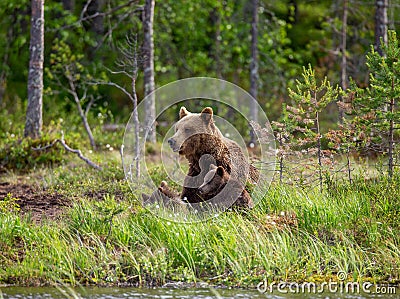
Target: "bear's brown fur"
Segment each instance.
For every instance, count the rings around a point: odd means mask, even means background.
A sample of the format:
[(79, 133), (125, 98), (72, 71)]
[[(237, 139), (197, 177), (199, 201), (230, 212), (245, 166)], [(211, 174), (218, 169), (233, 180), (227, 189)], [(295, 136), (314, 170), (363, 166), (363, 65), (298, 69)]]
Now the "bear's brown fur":
[(145, 205), (161, 204), (165, 207), (168, 207), (172, 205), (179, 205), (183, 203), (179, 198), (179, 194), (171, 190), (170, 189), (168, 185), (165, 181), (162, 181), (160, 185), (157, 190), (156, 190), (149, 196), (143, 193), (142, 196)]
[(230, 180), (231, 180), (230, 185), (226, 188), (229, 188), (228, 192), (225, 192), (224, 196), (233, 197), (225, 200), (233, 202), (232, 207), (235, 208), (253, 208), (254, 206), (253, 202), (249, 194), (244, 187), (240, 182), (236, 180), (232, 180), (229, 174), (222, 166), (218, 166), (218, 167), (211, 163), (210, 167), (209, 172), (205, 175), (203, 184), (199, 188), (199, 192), (203, 197), (206, 200), (210, 199), (218, 195), (227, 185)]
[[(213, 110), (209, 107), (203, 109), (201, 113), (191, 113), (184, 106), (180, 110), (180, 119), (175, 126), (175, 133), (168, 141), (173, 151), (185, 156), (189, 163), (190, 168), (184, 182), (184, 186), (180, 198), (190, 203), (196, 203), (205, 201), (199, 192), (198, 187), (202, 184), (205, 175), (208, 171), (210, 164), (215, 164), (224, 168), (233, 178), (239, 180), (244, 186), (247, 178), (253, 183), (257, 183), (259, 175), (258, 170), (248, 162), (240, 146), (234, 141), (224, 137), (213, 121)], [(203, 158), (202, 163), (199, 162)]]

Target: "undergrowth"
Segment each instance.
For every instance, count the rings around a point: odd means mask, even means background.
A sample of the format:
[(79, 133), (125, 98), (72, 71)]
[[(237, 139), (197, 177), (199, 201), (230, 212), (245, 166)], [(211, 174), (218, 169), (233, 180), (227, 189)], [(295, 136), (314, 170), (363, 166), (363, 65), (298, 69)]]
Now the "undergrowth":
[[(350, 280), (397, 283), (400, 278), (399, 200), (397, 196), (400, 176), (395, 176), (392, 180), (382, 179), (367, 181), (355, 177), (353, 184), (339, 182), (321, 194), (318, 188), (301, 189), (291, 186), (273, 183), (268, 192), (257, 204), (254, 209), (246, 213), (228, 211), (210, 220), (198, 223), (181, 223), (164, 220), (137, 203), (141, 190), (129, 190), (115, 156), (101, 173), (84, 167), (77, 169), (63, 165), (30, 175), (44, 184), (50, 189), (75, 198), (73, 205), (67, 208), (59, 221), (45, 220), (38, 224), (31, 222), (28, 217), (21, 217), (15, 209), (0, 214), (0, 282), (26, 285), (40, 283), (56, 283), (110, 285), (121, 283), (146, 286), (156, 286), (171, 281), (194, 282), (204, 281), (214, 285), (255, 286), (262, 280), (275, 281), (312, 281), (319, 282), (336, 279), (336, 272), (345, 271)], [(92, 193), (102, 195), (93, 198)]]

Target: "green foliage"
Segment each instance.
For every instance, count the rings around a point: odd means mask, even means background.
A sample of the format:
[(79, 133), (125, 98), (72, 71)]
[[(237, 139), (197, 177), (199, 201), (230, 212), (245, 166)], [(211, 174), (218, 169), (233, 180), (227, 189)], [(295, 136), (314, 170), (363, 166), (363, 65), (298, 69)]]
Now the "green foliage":
[(292, 148), (294, 136), (294, 132), (296, 131), (297, 124), (294, 123), (289, 116), (289, 113), (286, 106), (287, 105), (283, 105), (281, 117), (280, 117), (279, 121), (273, 121), (271, 124), (275, 136), (277, 148), (276, 156), (278, 163), (279, 180), (282, 184), (284, 174), (287, 168), (287, 160), (296, 155)]
[[(355, 118), (346, 120), (340, 131), (325, 133), (320, 116), (340, 92), (326, 79), (319, 83), (312, 67), (304, 68), (302, 80), (295, 81), (303, 64), (312, 62), (318, 72), (337, 78), (337, 60), (330, 50), (336, 48), (334, 33), (341, 25), (338, 16), (331, 16), (332, 3), (327, 1), (307, 3), (292, 1), (259, 1), (260, 104), (277, 118), (281, 103), (289, 97), (293, 105), (284, 108), (280, 123), (274, 123), (281, 161), (290, 154), (305, 151), (318, 157), (318, 167), (309, 167), (307, 160), (297, 164), (310, 177), (319, 169), (320, 178), (329, 181), (328, 189), (317, 190), (306, 183), (302, 188), (274, 183), (265, 197), (260, 199), (256, 208), (245, 214), (227, 212), (207, 222), (185, 225), (162, 220), (140, 206), (134, 199), (141, 197), (141, 190), (134, 190), (133, 196), (124, 178), (117, 152), (123, 129), (105, 133), (101, 126), (109, 122), (124, 123), (129, 113), (127, 100), (109, 89), (85, 86), (87, 82), (96, 78), (105, 79), (103, 65), (112, 65), (115, 60), (114, 42), (122, 39), (130, 29), (140, 32), (140, 20), (132, 15), (133, 7), (126, 7), (114, 25), (112, 14), (103, 20), (114, 27), (103, 35), (98, 33), (91, 22), (77, 22), (84, 3), (77, 1), (75, 11), (66, 11), (60, 2), (46, 3), (46, 23), (45, 123), (50, 125), (40, 140), (20, 139), (24, 120), (29, 31), (28, 2), (11, 0), (0, 3), (0, 24), (1, 88), (6, 88), (0, 103), (0, 163), (3, 168), (31, 171), (45, 187), (76, 200), (59, 221), (47, 220), (37, 225), (18, 215), (17, 199), (10, 194), (0, 201), (0, 283), (30, 283), (40, 281), (98, 284), (127, 282), (142, 285), (161, 285), (170, 280), (191, 282), (201, 281), (238, 286), (255, 285), (263, 279), (300, 281), (327, 280), (340, 270), (348, 272), (358, 280), (399, 281), (400, 277), (398, 174), (395, 169), (391, 180), (375, 175), (375, 179), (368, 179), (365, 175), (353, 178), (352, 184), (334, 178), (327, 172), (322, 176), (323, 159), (328, 155), (327, 146), (339, 151), (365, 142), (363, 146), (385, 142), (392, 123), (394, 132), (399, 128), (399, 48), (395, 32), (390, 32), (388, 46), (382, 46), (386, 56), (381, 58), (373, 48), (366, 58), (371, 72), (369, 89), (357, 88), (355, 82), (346, 97), (353, 99)], [(249, 86), (248, 69), (250, 61), (249, 22), (250, 3), (244, 0), (219, 2), (207, 0), (202, 2), (163, 1), (157, 3), (155, 21), (155, 68), (158, 85), (192, 75), (209, 75), (225, 78), (245, 88)], [(74, 89), (84, 109), (92, 98), (101, 93), (103, 100), (88, 115), (89, 122), (95, 124), (93, 132), (100, 148), (108, 152), (89, 152), (97, 160), (107, 160), (105, 169), (101, 172), (71, 166), (73, 157), (61, 165), (56, 165), (67, 159), (62, 148), (57, 146), (39, 152), (33, 149), (51, 144), (63, 128), (66, 141), (72, 147), (87, 148), (79, 116), (73, 112), (75, 103), (65, 100)], [(349, 54), (356, 62), (364, 59), (364, 44), (371, 42), (373, 28), (370, 6), (365, 6), (351, 16), (349, 25), (363, 30), (349, 30)], [(148, 170), (156, 185), (168, 177), (161, 166), (150, 164)], [(243, 120), (232, 117), (230, 121), (242, 132), (247, 125)], [(228, 107), (218, 106), (213, 109), (220, 116), (229, 115)], [(147, 148), (147, 154), (157, 154), (160, 148), (156, 145)], [(165, 121), (173, 122), (179, 113), (165, 114)], [(35, 173), (39, 165), (52, 166), (39, 174)], [(194, 111), (207, 101), (192, 102)], [(122, 87), (130, 83), (116, 75)], [(363, 71), (354, 78), (363, 83)], [(125, 2), (118, 0), (111, 4), (116, 6)], [(142, 93), (139, 75), (138, 94)], [(60, 121), (56, 126), (51, 122), (55, 118)], [(360, 63), (353, 63), (358, 72)], [(298, 180), (307, 181), (304, 175)]]
[(400, 123), (400, 113), (397, 109), (393, 112), (388, 109), (391, 99), (398, 99), (400, 96), (400, 64), (399, 60), (400, 54), (400, 49), (395, 31), (389, 31), (389, 35), (388, 46), (382, 42), (381, 46), (384, 53), (382, 58), (372, 46), (370, 53), (367, 54), (367, 65), (370, 71), (370, 87), (365, 89), (359, 88), (353, 83), (353, 88), (349, 93), (357, 93), (351, 97), (354, 98), (353, 105), (353, 112), (357, 115), (365, 116), (359, 121), (366, 125), (365, 129), (367, 129), (366, 133), (369, 133), (371, 129), (375, 129), (379, 132), (384, 132), (388, 130), (390, 120)]
[[(165, 168), (160, 165), (148, 165), (148, 171), (149, 175), (154, 183), (155, 186), (160, 186), (161, 182), (167, 178), (168, 178), (168, 175)], [(170, 185), (171, 188), (180, 188), (179, 184), (176, 184), (178, 183), (172, 181)], [(188, 171), (185, 169), (181, 170), (184, 171)]]
[(121, 207), (121, 203), (119, 203), (116, 201), (114, 196), (108, 194), (104, 196), (104, 201), (102, 202), (95, 203), (95, 207), (96, 207), (100, 215), (102, 215), (103, 219), (104, 222), (108, 222), (111, 223), (114, 217), (124, 211), (124, 208)]
[[(211, 76), (223, 78), (244, 88), (249, 89), (250, 34), (251, 3), (243, 0), (219, 2), (209, 1), (168, 1), (158, 2), (155, 8), (154, 29), (156, 82), (158, 86), (187, 76)], [(296, 79), (300, 76), (302, 66), (311, 63), (319, 74), (327, 74), (332, 82), (338, 81), (339, 66), (337, 56), (333, 54), (338, 46), (339, 38), (336, 33), (341, 27), (341, 3), (292, 1), (259, 1), (258, 43), (259, 57), (259, 102), (268, 112), (270, 119), (279, 119), (282, 104), (287, 98), (287, 87), (294, 88)], [(44, 118), (51, 119), (55, 116), (67, 119), (62, 113), (72, 117), (71, 103), (65, 104), (65, 98), (70, 96), (55, 81), (56, 64), (60, 69), (75, 60), (77, 84), (81, 84), (88, 74), (95, 78), (102, 78), (105, 65), (113, 69), (117, 53), (116, 48), (129, 32), (133, 31), (138, 34), (139, 46), (143, 38), (139, 10), (135, 11), (143, 1), (131, 4), (107, 15), (108, 11), (127, 3), (120, 0), (114, 0), (108, 5), (97, 5), (97, 12), (107, 16), (79, 21), (81, 17), (88, 18), (93, 11), (87, 11), (81, 15), (86, 1), (75, 1), (72, 10), (65, 9), (63, 1), (45, 3), (45, 67), (47, 71), (44, 78), (45, 88), (49, 92), (44, 98), (45, 113)], [(29, 52), (29, 1), (10, 0), (0, 4), (0, 65), (0, 105), (11, 114), (15, 112), (15, 103), (23, 107), (26, 103), (26, 81)], [(348, 59), (354, 67), (347, 69), (357, 82), (365, 85), (364, 54), (368, 46), (373, 40), (373, 12), (370, 8), (371, 0), (364, 3), (354, 3), (349, 13), (348, 32)], [(88, 117), (94, 117), (98, 113), (97, 109), (105, 104), (115, 117), (112, 121), (124, 123), (130, 113), (130, 100), (113, 88), (101, 86), (98, 92), (102, 96)], [(140, 71), (137, 83), (138, 99), (143, 98), (142, 71)], [(399, 15), (399, 9), (394, 5), (390, 8), (394, 23)], [(88, 98), (81, 106), (85, 107), (91, 97), (97, 95), (96, 91), (89, 87)], [(122, 86), (129, 84), (121, 75), (116, 75), (116, 82)], [(168, 115), (166, 120), (171, 123), (175, 115)], [(69, 87), (61, 77), (60, 85)], [(70, 71), (62, 71), (60, 75), (68, 74)], [(329, 118), (327, 125), (333, 122)]]
[(106, 194), (103, 199), (90, 205), (84, 202), (80, 202), (75, 205), (75, 207), (70, 214), (71, 221), (69, 227), (72, 232), (82, 234), (94, 233), (105, 238), (109, 235), (113, 222), (113, 218), (121, 213), (126, 209), (126, 205), (116, 201), (114, 196)]
[[(66, 92), (68, 96), (73, 96), (73, 92), (77, 94), (78, 99), (84, 102), (88, 102), (90, 97), (94, 97), (98, 88), (96, 85), (92, 85), (90, 89), (87, 86), (88, 82), (92, 80), (93, 78), (89, 72), (88, 68), (83, 65), (83, 54), (74, 53), (70, 46), (66, 42), (56, 39), (52, 47), (52, 52), (50, 55), (50, 68), (45, 68), (45, 70), (47, 77), (53, 84), (55, 90), (59, 92)], [(53, 95), (51, 86), (49, 86), (46, 91), (51, 95)], [(81, 103), (82, 107), (86, 103)], [(89, 96), (85, 96), (88, 92)]]
[[(321, 194), (317, 189), (307, 187), (303, 189), (285, 184), (273, 183), (265, 196), (259, 200), (255, 208), (247, 213), (226, 212), (206, 222), (189, 224), (169, 222), (158, 217), (142, 207), (136, 200), (143, 190), (134, 190), (132, 194), (122, 172), (118, 155), (108, 155), (109, 166), (99, 173), (88, 167), (74, 167), (71, 163), (30, 173), (30, 178), (38, 177), (48, 190), (60, 192), (67, 198), (74, 198), (73, 204), (66, 209), (61, 219), (44, 221), (39, 225), (8, 210), (0, 214), (0, 248), (3, 253), (0, 257), (0, 283), (31, 284), (37, 282), (61, 282), (75, 284), (108, 284), (129, 283), (141, 285), (162, 285), (169, 281), (195, 282), (204, 281), (214, 284), (237, 286), (256, 286), (261, 280), (278, 281), (282, 280), (299, 281), (329, 281), (341, 269), (358, 280), (385, 282), (390, 276), (393, 282), (400, 279), (399, 267), (400, 259), (398, 231), (400, 227), (398, 191), (400, 177), (397, 172), (391, 180), (381, 177), (367, 181), (365, 175), (355, 176), (352, 184), (338, 180)], [(166, 178), (160, 168), (151, 166), (150, 171), (155, 182)]]
[[(262, 198), (256, 207), (245, 215), (232, 212), (227, 212), (207, 222), (188, 224), (168, 222), (137, 206), (131, 211), (128, 206), (130, 201), (119, 202), (108, 192), (101, 201), (84, 199), (74, 204), (60, 221), (52, 221), (35, 225), (19, 218), (11, 213), (0, 214), (0, 247), (4, 253), (1, 257), (0, 281), (24, 284), (40, 281), (60, 281), (73, 284), (107, 284), (130, 283), (142, 285), (162, 285), (169, 281), (194, 282), (198, 281), (235, 286), (256, 286), (261, 280), (278, 281), (282, 280), (299, 281), (329, 281), (341, 269), (358, 281), (385, 282), (389, 277), (393, 281), (399, 281), (399, 236), (395, 233), (399, 228), (399, 202), (396, 195), (399, 177), (395, 176), (393, 181), (381, 180), (366, 183), (362, 177), (355, 179), (353, 185), (338, 182), (331, 190), (322, 194), (315, 190), (301, 190), (287, 185), (273, 184), (266, 197)], [(87, 181), (93, 181), (92, 173), (87, 173)], [(78, 180), (85, 181), (85, 174)], [(112, 183), (114, 179), (108, 178), (107, 182)]]
[(303, 68), (303, 81), (296, 80), (296, 90), (289, 89), (289, 96), (295, 104), (293, 107), (288, 105), (287, 110), (289, 111), (288, 116), (292, 124), (288, 129), (292, 129), (287, 133), (298, 134), (297, 138), (293, 140), (292, 144), (290, 145), (293, 150), (302, 151), (309, 155), (317, 155), (317, 162), (316, 169), (319, 175), (318, 181), (322, 192), (323, 174), (323, 168), (324, 160), (332, 154), (323, 148), (323, 141), (326, 136), (321, 130), (320, 121), (321, 123), (321, 114), (330, 102), (335, 101), (340, 92), (339, 86), (333, 87), (326, 77), (318, 83), (314, 71), (309, 64), (308, 69)]
[[(251, 19), (251, 4), (247, 1), (235, 1), (217, 2), (207, 1), (197, 2), (165, 1), (156, 4), (155, 19), (155, 64), (156, 76), (160, 85), (171, 81), (171, 78), (179, 78), (191, 76), (204, 76), (204, 74), (234, 82), (246, 89), (249, 89), (250, 44), (250, 22), (242, 22)], [(287, 37), (287, 32), (290, 25), (282, 18), (277, 17), (271, 10), (269, 5), (261, 1), (259, 9), (259, 30), (258, 49), (260, 54), (259, 65), (259, 99), (262, 106), (267, 105), (268, 109), (275, 113), (280, 107), (274, 106), (274, 101), (280, 97), (298, 74), (302, 67), (292, 61), (300, 57), (291, 47), (291, 40)], [(188, 16), (195, 12), (196, 18), (188, 18)], [(189, 29), (191, 34), (186, 34)]]
[[(14, 133), (6, 132), (1, 134), (2, 138), (0, 144), (0, 170), (17, 170), (25, 172), (40, 166), (51, 166), (56, 165), (64, 161), (66, 151), (61, 145), (57, 144), (50, 146), (55, 140), (60, 138), (63, 125), (62, 121), (60, 119), (58, 123), (51, 121), (44, 131), (39, 139), (22, 138), (22, 130)], [(79, 133), (74, 132), (70, 132), (64, 136), (67, 144), (73, 148), (77, 146), (77, 141), (81, 139)]]
[(11, 135), (6, 140), (6, 145), (0, 148), (0, 165), (2, 169), (14, 169), (26, 171), (41, 165), (50, 165), (59, 163), (63, 161), (63, 157), (64, 149), (56, 146), (43, 150), (37, 150), (35, 149), (49, 145), (56, 139), (54, 135), (43, 133), (40, 139), (35, 139), (35, 140), (28, 138), (19, 139), (18, 137)]
[(396, 145), (399, 139), (400, 117), (399, 103), (400, 93), (400, 49), (397, 37), (395, 31), (389, 31), (388, 38), (388, 44), (381, 43), (382, 50), (384, 54), (382, 58), (372, 46), (370, 52), (367, 56), (367, 65), (370, 71), (370, 86), (366, 88), (359, 88), (353, 81), (352, 88), (348, 91), (347, 98), (347, 102), (350, 102), (349, 112), (354, 116), (350, 123), (356, 135), (358, 146), (374, 151), (386, 154), (388, 158), (388, 170), (390, 177), (393, 172)]
[(0, 202), (0, 213), (6, 214), (7, 213), (15, 213), (19, 211), (20, 209), (20, 207), (18, 203), (17, 204), (18, 198), (14, 198), (11, 193), (8, 193), (6, 197), (3, 198)]
[(326, 108), (328, 104), (337, 99), (339, 92), (339, 86), (333, 87), (326, 77), (321, 82), (317, 82), (315, 75), (315, 73), (310, 64), (307, 69), (303, 67), (302, 81), (298, 80), (296, 82), (296, 90), (289, 89), (289, 96), (295, 104), (295, 107), (288, 106), (287, 108), (290, 112), (289, 116), (294, 123), (298, 125), (297, 130), (304, 134), (304, 144), (315, 142), (318, 139), (322, 138), (319, 126), (320, 120), (320, 113)]

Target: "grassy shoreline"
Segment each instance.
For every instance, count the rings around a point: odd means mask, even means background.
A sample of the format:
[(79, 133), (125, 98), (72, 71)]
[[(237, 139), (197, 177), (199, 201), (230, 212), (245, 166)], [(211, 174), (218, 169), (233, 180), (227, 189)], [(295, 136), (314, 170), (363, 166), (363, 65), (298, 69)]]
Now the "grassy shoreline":
[(253, 210), (246, 213), (226, 212), (206, 222), (191, 224), (174, 223), (159, 218), (140, 206), (136, 200), (140, 193), (132, 193), (124, 179), (116, 156), (102, 172), (76, 165), (74, 160), (54, 168), (41, 168), (24, 175), (12, 173), (3, 180), (12, 183), (28, 183), (62, 195), (68, 203), (59, 217), (35, 223), (30, 217), (11, 210), (0, 214), (0, 284), (29, 285), (60, 283), (74, 285), (103, 285), (161, 286), (168, 282), (198, 283), (205, 282), (211, 285), (238, 287), (254, 287), (261, 281), (319, 282), (337, 280), (336, 274), (341, 270), (348, 274), (348, 280), (398, 284), (400, 280), (400, 202), (398, 198), (400, 179), (397, 175), (391, 182), (384, 179), (373, 181), (356, 180), (351, 186), (345, 183), (338, 183), (321, 194), (318, 189), (302, 189), (273, 183), (268, 193)]

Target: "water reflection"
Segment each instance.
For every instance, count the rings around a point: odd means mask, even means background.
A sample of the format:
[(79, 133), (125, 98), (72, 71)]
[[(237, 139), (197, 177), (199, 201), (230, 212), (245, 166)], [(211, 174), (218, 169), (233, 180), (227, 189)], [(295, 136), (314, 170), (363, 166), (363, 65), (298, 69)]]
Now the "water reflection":
[(191, 288), (189, 289), (163, 288), (156, 288), (152, 289), (142, 288), (78, 288), (74, 289), (66, 288), (48, 288), (0, 287), (0, 299), (5, 298), (9, 299), (14, 298), (40, 299), (73, 298), (93, 298), (112, 299), (125, 298), (140, 299), (144, 298), (167, 299), (173, 298), (186, 299), (217, 299), (221, 298), (225, 299), (232, 298), (256, 298), (278, 299), (295, 298), (327, 298), (331, 299), (346, 298), (360, 299), (379, 298), (398, 298), (398, 294), (382, 295), (379, 296), (370, 294), (345, 294), (341, 293), (335, 294), (325, 292), (318, 294), (284, 294), (276, 292), (262, 294), (256, 290), (228, 289)]

